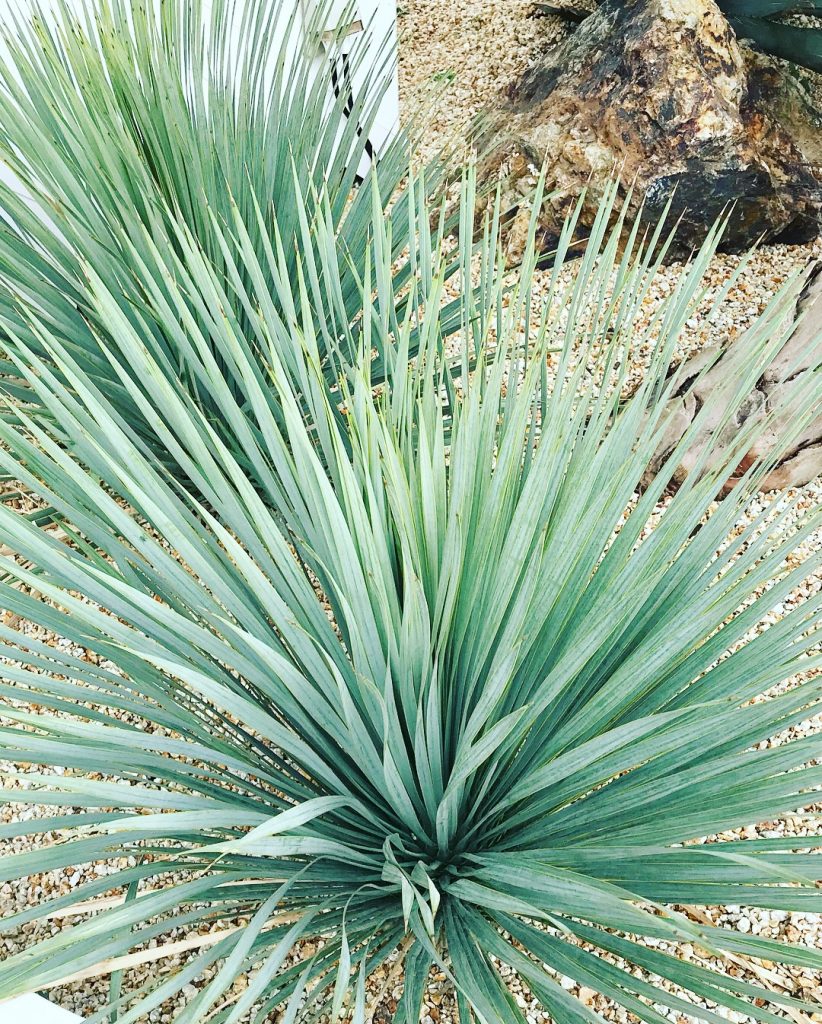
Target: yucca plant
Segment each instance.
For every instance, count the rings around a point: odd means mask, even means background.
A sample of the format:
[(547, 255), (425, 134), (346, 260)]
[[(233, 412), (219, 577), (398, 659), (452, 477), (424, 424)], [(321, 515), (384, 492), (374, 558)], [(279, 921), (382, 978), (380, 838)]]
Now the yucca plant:
[[(371, 178), (354, 187), (393, 54), (363, 32), (344, 57), (352, 76), (361, 71), (365, 53), (373, 63), (356, 98), (339, 79), (342, 41), (323, 33), (331, 3), (319, 2), (303, 27), (295, 18), (296, 5), (277, 0), (161, 0), (133, 5), (129, 0), (90, 0), (83, 20), (62, 0), (47, 12), (37, 7), (2, 27), (7, 60), (0, 62), (0, 157), (13, 174), (0, 182), (0, 390), (28, 404), (35, 395), (16, 375), (10, 355), (18, 337), (42, 356), (47, 356), (23, 309), (34, 309), (38, 320), (67, 345), (88, 376), (108, 394), (118, 415), (151, 446), (155, 435), (140, 416), (140, 406), (110, 365), (110, 322), (87, 302), (89, 274), (101, 276), (123, 315), (136, 327), (144, 299), (143, 281), (154, 250), (176, 250), (179, 225), (185, 225), (216, 272), (227, 297), (223, 312), (239, 331), (252, 362), (260, 363), (259, 342), (227, 272), (221, 237), (241, 229), (256, 258), (256, 269), (267, 275), (269, 246), (276, 249), (290, 278), (295, 274), (299, 226), (315, 218), (319, 198), (354, 268), (361, 267), (372, 210)], [(148, 331), (143, 320), (144, 342), (171, 380), (194, 396), (222, 438), (243, 457), (196, 366), (188, 366), (172, 332)], [(393, 254), (397, 257), (408, 244), (401, 228), (408, 223), (401, 186), (412, 138), (402, 132), (380, 157), (380, 178), (386, 200), (393, 197)], [(356, 277), (342, 267), (334, 313), (347, 322), (359, 309)], [(233, 359), (212, 342), (217, 367), (229, 388), (238, 389)], [(275, 295), (274, 283), (266, 277), (252, 283), (245, 263), (236, 268), (242, 285)], [(438, 174), (432, 166), (427, 179), (433, 188)], [(156, 453), (167, 462), (171, 453), (161, 447)]]
[[(272, 246), (265, 267), (242, 238), (223, 236), (228, 262), (245, 265), (249, 289), (230, 275), (265, 355), (280, 412), (274, 415), (239, 327), (225, 316), (223, 282), (182, 225), (167, 279), (150, 315), (181, 343), (227, 423), (249, 424), (241, 439), (256, 485), (201, 408), (145, 343), (144, 314), (126, 317), (103, 277), (90, 271), (89, 307), (110, 323), (122, 385), (192, 483), (186, 490), (122, 422), (116, 405), (49, 323), (30, 317), (37, 349), (15, 337), (12, 360), (38, 403), (0, 426), (2, 471), (57, 508), (66, 527), (62, 540), (0, 505), (0, 527), (17, 585), (0, 584), (0, 604), (71, 642), (57, 647), (2, 625), (4, 753), (22, 769), (5, 773), (4, 798), (20, 805), (51, 804), (57, 815), (2, 826), (2, 838), (55, 831), (56, 841), (0, 859), (1, 880), (95, 862), (113, 871), (2, 919), (4, 930), (64, 919), (0, 965), (0, 998), (55, 985), (79, 972), (113, 970), (109, 1002), (88, 1021), (140, 1022), (212, 966), (213, 974), (174, 1016), (177, 1022), (268, 1020), (369, 1019), (379, 998), (368, 978), (393, 958), (404, 984), (394, 1021), (416, 1024), (429, 969), (435, 963), (452, 982), (461, 1022), (524, 1022), (499, 972), (509, 965), (557, 1022), (600, 1020), (559, 984), (560, 973), (602, 992), (648, 1024), (662, 1024), (669, 1010), (718, 1024), (727, 1008), (771, 1024), (818, 1006), (676, 956), (677, 943), (820, 970), (822, 952), (704, 923), (682, 906), (727, 904), (822, 911), (813, 838), (692, 841), (806, 806), (822, 780), (814, 738), (764, 748), (762, 742), (819, 709), (818, 593), (758, 634), (756, 624), (810, 572), (792, 553), (820, 522), (818, 509), (796, 525), (787, 498), (745, 518), (767, 464), (752, 465), (730, 495), (716, 497), (750, 445), (752, 428), (740, 433), (722, 466), (697, 466), (649, 532), (649, 522), (700, 416), (648, 491), (636, 489), (664, 428), (665, 397), (684, 383), (666, 375), (677, 339), (702, 294), (700, 280), (717, 239), (715, 233), (645, 328), (638, 319), (664, 245), (623, 235), (605, 202), (584, 257), (569, 276), (554, 270), (538, 324), (531, 321), (533, 245), (512, 285), (498, 257), (498, 208), (473, 256), (473, 182), (463, 186), (461, 244), (462, 293), (460, 333), (447, 339), (440, 320), (447, 260), (423, 196), (410, 206), (411, 273), (405, 319), (398, 318), (390, 239), (377, 200), (360, 285), (359, 359), (328, 388), (320, 337), (338, 293), (342, 259), (331, 223), (319, 217), (289, 279), (289, 258)], [(717, 398), (732, 415), (785, 335), (784, 317), (802, 281), (790, 281), (746, 338), (738, 375)], [(170, 929), (207, 929), (181, 968), (130, 985), (129, 964), (161, 962)], [(631, 346), (653, 342), (654, 352), (640, 388), (621, 402)], [(246, 391), (236, 397), (213, 366), (216, 334)], [(385, 353), (385, 383), (375, 389), (370, 369), (375, 350)], [(794, 397), (798, 430), (819, 394)], [(274, 281), (282, 317), (255, 282)], [(180, 324), (194, 293), (202, 312)], [(560, 245), (561, 258), (575, 234), (572, 217)]]

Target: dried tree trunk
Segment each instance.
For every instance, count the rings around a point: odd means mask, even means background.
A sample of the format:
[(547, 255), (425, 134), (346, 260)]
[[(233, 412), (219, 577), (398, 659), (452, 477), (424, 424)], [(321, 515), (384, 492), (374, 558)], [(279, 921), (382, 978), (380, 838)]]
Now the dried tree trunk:
[[(792, 388), (802, 392), (810, 383), (809, 375), (815, 375), (817, 395), (820, 391), (818, 382), (822, 373), (822, 262), (815, 266), (796, 306), (793, 319), (797, 326), (732, 422), (726, 426), (718, 438), (713, 435), (722, 414), (720, 409), (708, 420), (676, 471), (673, 482), (676, 486), (690, 473), (710, 441), (715, 462), (722, 460), (727, 447), (733, 442), (743, 424), (753, 420), (761, 421), (776, 408), (785, 407), (741, 462), (737, 474), (729, 482), (729, 486), (757, 459), (768, 454), (793, 427), (790, 394)], [(706, 366), (712, 367), (686, 394), (679, 393), (670, 400), (671, 422), (649, 470), (645, 483), (650, 480), (679, 441), (700, 409), (722, 381), (737, 373), (740, 359), (744, 357), (744, 340), (723, 348), (717, 346), (701, 350), (675, 371), (681, 381), (679, 391), (683, 393)], [(806, 484), (822, 473), (822, 405), (820, 401), (818, 413), (767, 477), (763, 486), (767, 490)]]
[[(818, 235), (822, 221), (822, 117), (811, 94), (785, 65), (740, 43), (715, 0), (604, 0), (562, 44), (539, 56), (490, 115), (483, 168), (488, 180), (504, 179), (504, 207), (511, 212), (507, 244), (514, 258), (522, 248), (532, 214), (529, 201), (539, 168), (546, 167), (548, 196), (540, 212), (541, 243), (547, 251), (554, 247), (567, 211), (585, 196), (579, 234), (582, 245), (602, 195), (617, 173), (626, 184), (619, 201), (629, 204), (627, 223), (640, 214), (656, 222), (670, 206), (670, 223), (680, 221), (672, 256), (686, 255), (701, 243), (716, 219), (734, 205), (722, 247), (740, 252), (760, 240), (804, 241)], [(715, 458), (722, 458), (744, 422), (766, 417), (792, 389), (801, 390), (822, 364), (822, 274), (817, 267), (798, 304), (796, 319), (806, 314), (788, 342), (719, 439)], [(692, 382), (708, 366), (712, 367), (688, 395), (685, 386), (673, 400), (670, 429), (655, 461), (655, 470), (678, 442), (719, 380), (727, 378), (745, 357), (743, 344), (700, 352), (677, 371)], [(768, 488), (805, 484), (822, 471), (822, 411), (764, 482)], [(791, 428), (790, 413), (782, 413), (740, 464), (740, 473)], [(675, 483), (689, 474), (719, 422), (721, 410), (705, 428), (677, 470)]]
[(521, 79), (513, 83), (499, 108), (488, 113), (492, 126), (485, 138), (490, 150), (484, 168), (489, 181), (501, 174), (507, 182), (505, 198), (509, 209), (519, 210), (510, 234), (512, 252), (528, 224), (529, 185), (544, 164), (551, 196), (540, 213), (545, 247), (550, 248), (558, 235), (565, 214), (585, 189), (582, 234), (594, 216), (600, 195), (617, 172), (622, 178), (631, 215), (639, 211), (656, 220), (672, 201), (671, 222), (681, 218), (676, 256), (700, 244), (713, 222), (732, 202), (736, 206), (722, 245), (739, 252), (760, 239), (799, 242), (817, 235), (822, 218), (822, 118), (810, 93), (784, 65), (741, 44), (714, 0), (605, 0), (564, 43), (539, 56)]

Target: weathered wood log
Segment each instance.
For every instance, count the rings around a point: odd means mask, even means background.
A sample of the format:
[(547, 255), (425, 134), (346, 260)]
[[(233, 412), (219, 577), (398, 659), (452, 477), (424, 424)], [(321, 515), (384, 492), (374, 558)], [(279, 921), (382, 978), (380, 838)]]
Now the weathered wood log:
[[(717, 436), (716, 432), (723, 410), (707, 401), (723, 381), (739, 373), (739, 362), (745, 358), (744, 337), (729, 345), (704, 348), (675, 370), (679, 383), (678, 392), (669, 402), (670, 419), (666, 433), (650, 466), (644, 482), (649, 482), (681, 439), (699, 410), (707, 403), (716, 411), (708, 418), (675, 472), (672, 484), (677, 486), (692, 472), (709, 442), (714, 466), (721, 462), (743, 425), (751, 421), (762, 421), (777, 409), (772, 421), (743, 459), (727, 486), (731, 487), (752, 463), (770, 454), (793, 427), (794, 412), (790, 400), (791, 390), (804, 394), (813, 374), (818, 381), (822, 372), (822, 263), (818, 263), (811, 273), (794, 310), (793, 318), (796, 328), (733, 419)], [(792, 442), (790, 448), (768, 475), (762, 486), (767, 490), (804, 485), (822, 473), (822, 404), (820, 400), (817, 415)], [(709, 365), (709, 369), (700, 380), (698, 375)]]
[(723, 245), (736, 252), (761, 239), (801, 242), (817, 235), (822, 224), (822, 118), (804, 84), (782, 64), (740, 43), (714, 0), (607, 0), (561, 44), (540, 57), (508, 93), (499, 110), (491, 113), (491, 128), (483, 141), (490, 147), (484, 166), (488, 179), (505, 178), (507, 204), (514, 212), (509, 238), (514, 254), (528, 224), (527, 195), (538, 169), (547, 164), (547, 186), (556, 193), (545, 203), (540, 220), (544, 247), (551, 249), (566, 213), (586, 188), (588, 198), (580, 226), (583, 235), (607, 182), (617, 173), (631, 186), (629, 215), (643, 209), (648, 219), (658, 219), (671, 200), (670, 223), (682, 219), (674, 257), (700, 244), (713, 221), (733, 203), (735, 208)]

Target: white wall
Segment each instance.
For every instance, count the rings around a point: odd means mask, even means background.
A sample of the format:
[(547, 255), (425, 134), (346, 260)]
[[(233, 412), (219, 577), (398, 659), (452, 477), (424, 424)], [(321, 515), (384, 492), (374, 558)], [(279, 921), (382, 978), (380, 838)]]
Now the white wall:
[(61, 1008), (37, 995), (25, 995), (0, 1004), (0, 1024), (74, 1024), (81, 1021), (80, 1017)]
[[(386, 53), (396, 54), (397, 38), (396, 15), (396, 0), (358, 0), (353, 11), (357, 19), (361, 21), (370, 37), (374, 60), (384, 61)], [(370, 134), (370, 141), (378, 154), (398, 127), (399, 109), (398, 80), (396, 66), (393, 66), (393, 74)], [(349, 17), (352, 7), (346, 0), (336, 0), (331, 5), (328, 21), (335, 27), (344, 16)], [(354, 88), (362, 87), (362, 80), (367, 73), (368, 61), (366, 60), (355, 75)], [(305, 7), (310, 10), (312, 0), (307, 0)]]

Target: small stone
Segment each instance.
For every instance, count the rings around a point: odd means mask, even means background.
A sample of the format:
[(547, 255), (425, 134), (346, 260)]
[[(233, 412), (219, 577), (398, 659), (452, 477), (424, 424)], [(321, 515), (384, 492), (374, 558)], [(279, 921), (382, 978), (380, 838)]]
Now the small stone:
[(592, 1005), (597, 993), (592, 989), (584, 986), (579, 989), (578, 996), (583, 1003), (588, 1006)]

